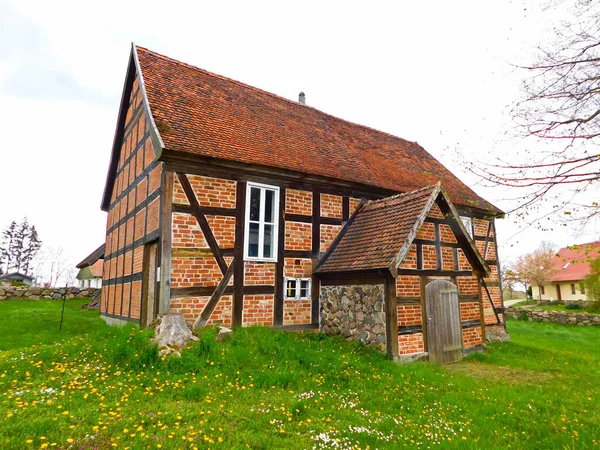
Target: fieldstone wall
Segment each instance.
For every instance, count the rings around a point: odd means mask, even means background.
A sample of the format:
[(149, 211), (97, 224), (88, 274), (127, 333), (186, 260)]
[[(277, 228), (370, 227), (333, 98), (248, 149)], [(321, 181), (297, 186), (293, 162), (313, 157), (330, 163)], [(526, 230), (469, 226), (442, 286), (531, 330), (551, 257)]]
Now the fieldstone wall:
[(76, 298), (91, 298), (100, 289), (92, 288), (88, 288), (82, 289), (73, 287), (65, 288), (46, 288), (30, 286), (19, 287), (0, 285), (0, 301), (13, 298), (34, 299), (61, 299), (66, 295), (67, 299)]
[(330, 335), (342, 335), (348, 340), (357, 340), (366, 345), (374, 345), (384, 352), (386, 348), (386, 334), (384, 300), (384, 285), (350, 285), (348, 286), (322, 286), (320, 294), (322, 307), (321, 309), (320, 328), (323, 333)]
[(518, 308), (507, 308), (505, 311), (507, 317), (517, 319), (527, 319), (528, 321), (549, 322), (563, 324), (585, 326), (600, 326), (600, 315), (596, 314), (580, 313), (570, 313), (559, 311), (547, 311), (528, 308)]

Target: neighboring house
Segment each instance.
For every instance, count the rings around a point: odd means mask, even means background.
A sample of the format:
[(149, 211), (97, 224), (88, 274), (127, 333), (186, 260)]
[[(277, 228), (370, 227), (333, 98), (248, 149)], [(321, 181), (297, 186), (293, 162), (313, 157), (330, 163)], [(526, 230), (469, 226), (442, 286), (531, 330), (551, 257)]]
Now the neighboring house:
[[(473, 192), (418, 144), (337, 118), (310, 107), (205, 71), (133, 45), (126, 77), (102, 206), (108, 213), (101, 314), (108, 323), (135, 321), (146, 327), (158, 314), (181, 313), (192, 326), (216, 323), (236, 326), (267, 325), (289, 330), (319, 328), (328, 333), (339, 333), (386, 349), (391, 358), (431, 355), (433, 360), (444, 362), (461, 357), (463, 350), (483, 347), (486, 327), (504, 328), (503, 306), (497, 268), (495, 218), (504, 213)], [(348, 292), (340, 297), (344, 306), (365, 307), (357, 316), (338, 311), (336, 296), (340, 291)], [(370, 321), (375, 318), (381, 322), (375, 327)]]
[(24, 274), (17, 272), (9, 273), (0, 276), (0, 284), (4, 282), (8, 283), (17, 282), (25, 283), (27, 285), (31, 286), (34, 281), (34, 277)]
[(590, 262), (600, 257), (600, 242), (593, 242), (584, 244), (571, 246), (560, 249), (552, 259), (552, 264), (555, 270), (555, 273), (547, 284), (541, 287), (535, 286), (532, 287), (532, 294), (534, 299), (561, 301), (567, 302), (580, 300), (585, 301), (589, 300), (586, 294), (585, 287), (583, 283), (583, 279), (590, 274)]
[(102, 288), (102, 279), (103, 273), (105, 244), (103, 244), (95, 250), (76, 266), (79, 270), (79, 271), (76, 277), (79, 282), (79, 288)]

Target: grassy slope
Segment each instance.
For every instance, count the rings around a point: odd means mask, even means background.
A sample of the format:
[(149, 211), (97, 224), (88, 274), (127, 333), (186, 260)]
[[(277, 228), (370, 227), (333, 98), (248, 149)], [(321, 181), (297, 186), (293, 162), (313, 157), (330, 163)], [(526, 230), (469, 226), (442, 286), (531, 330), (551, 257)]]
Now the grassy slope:
[(599, 395), (600, 365), (600, 329), (510, 321), (511, 343), (490, 345), (489, 353), (442, 369), (425, 363), (399, 366), (368, 349), (317, 334), (282, 333), (263, 328), (238, 329), (232, 343), (216, 344), (213, 329), (204, 330), (199, 340), (180, 358), (160, 359), (148, 343), (147, 334), (132, 327), (118, 329), (106, 327), (94, 316), (98, 313), (77, 310), (82, 302), (69, 301), (63, 336), (57, 334), (60, 302), (0, 302), (0, 347), (14, 349), (0, 352), (0, 441), (2, 448), (37, 448), (54, 443), (58, 448), (248, 448), (391, 448), (406, 447), (483, 448), (586, 448), (599, 445), (600, 428)]

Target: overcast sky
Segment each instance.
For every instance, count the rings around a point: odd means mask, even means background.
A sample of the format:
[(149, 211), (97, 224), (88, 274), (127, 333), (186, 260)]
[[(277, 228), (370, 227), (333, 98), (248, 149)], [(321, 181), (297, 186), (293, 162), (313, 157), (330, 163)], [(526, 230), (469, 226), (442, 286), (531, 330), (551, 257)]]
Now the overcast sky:
[[(511, 210), (513, 193), (497, 188), (488, 190), (462, 167), (465, 154), (485, 158), (489, 151), (508, 153), (511, 145), (503, 141), (505, 132), (510, 129), (509, 106), (519, 96), (519, 82), (524, 74), (513, 65), (530, 62), (537, 44), (544, 41), (560, 13), (542, 10), (531, 0), (396, 2), (163, 2), (85, 2), (0, 0), (0, 130), (2, 154), (0, 165), (0, 229), (25, 216), (35, 225), (45, 245), (63, 246), (76, 263), (103, 242), (106, 217), (100, 206), (131, 42), (194, 65), (294, 100), (304, 90), (308, 103), (324, 112), (418, 142), (484, 197), (504, 210)], [(584, 236), (574, 236), (564, 230), (542, 233), (532, 229), (513, 236), (519, 230), (511, 217), (498, 222), (501, 259), (507, 260), (535, 248), (543, 238), (562, 246), (598, 238), (593, 225)]]

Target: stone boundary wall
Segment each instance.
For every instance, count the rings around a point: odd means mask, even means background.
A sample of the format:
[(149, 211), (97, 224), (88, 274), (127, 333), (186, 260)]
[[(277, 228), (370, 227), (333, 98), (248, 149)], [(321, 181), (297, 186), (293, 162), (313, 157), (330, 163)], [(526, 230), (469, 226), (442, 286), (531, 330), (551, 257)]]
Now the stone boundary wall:
[(65, 294), (68, 299), (77, 298), (91, 298), (100, 289), (92, 288), (88, 288), (82, 289), (73, 287), (65, 288), (46, 288), (31, 286), (18, 287), (10, 286), (4, 286), (0, 285), (0, 301), (14, 298), (31, 299), (35, 300), (42, 299), (62, 299)]
[(568, 313), (560, 311), (548, 311), (516, 307), (518, 308), (507, 308), (505, 311), (507, 317), (515, 319), (522, 319), (526, 316), (528, 321), (549, 322), (561, 324), (585, 326), (600, 326), (600, 314), (576, 313)]
[(356, 340), (366, 345), (376, 346), (382, 351), (386, 351), (386, 332), (384, 302), (384, 285), (344, 285), (340, 286), (321, 286), (321, 299), (322, 307), (320, 321), (320, 328), (323, 333), (330, 335), (341, 335), (348, 340)]

